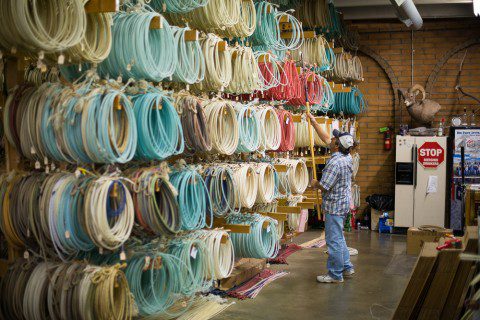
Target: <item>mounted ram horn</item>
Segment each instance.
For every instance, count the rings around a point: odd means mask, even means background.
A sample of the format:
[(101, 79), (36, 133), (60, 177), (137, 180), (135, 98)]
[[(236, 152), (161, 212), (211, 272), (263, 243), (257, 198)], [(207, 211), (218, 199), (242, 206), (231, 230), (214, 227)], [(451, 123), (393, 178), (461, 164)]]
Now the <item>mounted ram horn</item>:
[[(440, 104), (432, 100), (426, 98), (426, 92), (424, 88), (420, 85), (416, 84), (407, 91), (399, 90), (399, 92), (403, 97), (408, 112), (413, 119), (418, 122), (422, 124), (431, 124), (437, 114), (441, 108)], [(418, 101), (417, 96), (420, 92), (422, 95), (422, 99)]]

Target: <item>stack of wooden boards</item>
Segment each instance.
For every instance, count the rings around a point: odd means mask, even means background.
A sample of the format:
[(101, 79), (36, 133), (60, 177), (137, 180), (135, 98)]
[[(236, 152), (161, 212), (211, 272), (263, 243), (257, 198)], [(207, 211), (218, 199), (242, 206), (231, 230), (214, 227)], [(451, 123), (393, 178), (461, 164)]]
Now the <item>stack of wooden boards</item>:
[(478, 227), (468, 227), (463, 238), (463, 249), (446, 249), (438, 251), (436, 247), (443, 244), (449, 239), (442, 238), (438, 242), (425, 242), (419, 256), (404, 294), (395, 312), (393, 319), (446, 319), (450, 320), (459, 318), (470, 283), (475, 273), (475, 262), (460, 260), (460, 253), (467, 253), (478, 254)]

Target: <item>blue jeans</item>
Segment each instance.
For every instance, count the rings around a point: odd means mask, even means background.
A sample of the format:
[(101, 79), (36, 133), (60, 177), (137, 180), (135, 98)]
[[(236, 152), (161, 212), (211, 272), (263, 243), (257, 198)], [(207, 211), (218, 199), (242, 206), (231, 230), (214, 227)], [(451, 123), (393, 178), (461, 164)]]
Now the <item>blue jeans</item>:
[(331, 277), (338, 280), (343, 279), (343, 272), (351, 269), (354, 267), (350, 261), (350, 256), (343, 233), (344, 221), (344, 216), (326, 214), (325, 228), (326, 238), (326, 242), (328, 249), (329, 257), (328, 255), (327, 266), (328, 272)]

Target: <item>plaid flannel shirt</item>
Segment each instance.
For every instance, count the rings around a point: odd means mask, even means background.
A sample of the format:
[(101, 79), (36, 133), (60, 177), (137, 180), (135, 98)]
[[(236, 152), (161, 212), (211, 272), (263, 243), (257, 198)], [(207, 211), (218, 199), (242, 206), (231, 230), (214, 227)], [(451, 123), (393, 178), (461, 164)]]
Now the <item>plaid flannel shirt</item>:
[(322, 177), (320, 181), (320, 184), (326, 191), (322, 193), (322, 212), (335, 215), (345, 215), (349, 212), (350, 208), (351, 185), (353, 160), (350, 154), (346, 155), (339, 152), (334, 152), (322, 172)]

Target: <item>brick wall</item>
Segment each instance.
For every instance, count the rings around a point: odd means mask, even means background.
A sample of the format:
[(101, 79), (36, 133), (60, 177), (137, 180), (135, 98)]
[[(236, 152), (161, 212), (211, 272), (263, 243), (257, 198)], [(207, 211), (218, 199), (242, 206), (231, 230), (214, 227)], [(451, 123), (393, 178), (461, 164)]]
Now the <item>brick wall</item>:
[[(369, 111), (360, 117), (361, 149), (361, 166), (356, 180), (361, 187), (363, 208), (366, 206), (363, 200), (367, 195), (375, 193), (394, 194), (394, 165), (395, 153), (394, 148), (388, 152), (383, 150), (383, 135), (377, 132), (381, 126), (394, 126), (394, 97), (388, 78), (382, 68), (371, 58), (360, 55), (364, 67), (365, 81), (359, 87), (368, 99)], [(446, 20), (426, 21), (422, 30), (413, 32), (414, 64), (414, 82), (425, 86), (429, 75), (438, 61), (443, 57), (448, 50), (469, 39), (480, 37), (480, 19), (464, 20)], [(411, 70), (412, 36), (411, 31), (398, 22), (379, 23), (363, 22), (353, 25), (360, 33), (362, 45), (368, 46), (389, 63), (397, 78), (402, 89), (408, 89), (411, 83), (412, 69)], [(461, 51), (448, 60), (441, 70), (436, 83), (428, 97), (442, 104), (442, 109), (435, 122), (436, 126), (443, 116), (449, 124), (452, 116), (462, 114), (464, 106), (468, 106), (471, 113), (471, 106), (480, 106), (468, 98), (458, 99), (454, 88), (459, 65), (465, 52)], [(463, 69), (462, 86), (471, 93), (480, 98), (480, 44), (469, 48)], [(403, 122), (412, 125), (409, 114), (403, 109)], [(480, 124), (480, 107), (477, 118)]]

